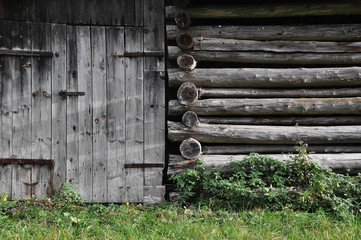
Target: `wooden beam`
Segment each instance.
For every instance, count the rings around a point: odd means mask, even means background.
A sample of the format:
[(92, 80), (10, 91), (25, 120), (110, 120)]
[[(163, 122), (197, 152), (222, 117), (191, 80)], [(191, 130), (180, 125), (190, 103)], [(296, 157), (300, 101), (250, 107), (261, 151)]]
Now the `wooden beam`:
[(194, 38), (194, 50), (199, 51), (244, 51), (256, 51), (279, 52), (297, 52), (316, 53), (357, 52), (361, 52), (361, 42), (335, 42), (313, 41), (265, 41), (243, 40), (234, 39), (214, 38), (208, 38), (203, 36)]
[[(325, 117), (315, 116), (306, 117), (302, 116), (267, 116), (233, 117), (224, 117), (220, 116), (216, 117), (210, 117), (200, 117), (196, 119), (201, 123), (212, 124), (225, 124), (248, 125), (272, 125), (291, 126), (295, 126), (296, 124), (300, 126), (323, 126), (346, 125), (361, 125), (361, 118), (356, 116), (329, 116)], [(187, 120), (191, 123), (193, 121)], [(188, 111), (185, 113), (192, 112)], [(195, 115), (197, 114), (193, 112)]]
[(175, 40), (178, 35), (182, 33), (186, 33), (195, 37), (218, 38), (222, 38), (246, 40), (281, 40), (304, 41), (361, 41), (361, 24), (318, 24), (316, 25), (254, 25), (230, 26), (214, 25), (192, 26), (186, 29), (181, 29), (175, 25), (167, 25), (166, 27), (168, 40)]
[(168, 114), (172, 116), (181, 115), (187, 111), (193, 111), (200, 116), (219, 116), (230, 115), (234, 116), (245, 115), (303, 115), (348, 114), (361, 114), (361, 97), (356, 97), (352, 98), (304, 98), (254, 99), (207, 99), (194, 101), (191, 105), (185, 106), (181, 104), (176, 100), (171, 100), (169, 103), (169, 109)]
[[(337, 172), (340, 172), (352, 174), (356, 174), (360, 172), (361, 168), (361, 153), (350, 153), (348, 154), (311, 154), (311, 161), (317, 162), (322, 166), (333, 170)], [(231, 156), (227, 155), (202, 155), (198, 157), (198, 158), (204, 161), (203, 165), (205, 169), (209, 171), (215, 168), (223, 167), (221, 171), (229, 171), (231, 170), (229, 166), (231, 159), (237, 161), (241, 161), (249, 155), (235, 155)], [(170, 155), (168, 171), (168, 175), (173, 175), (178, 174), (187, 170), (194, 167), (196, 163), (197, 159), (190, 160), (186, 159), (179, 155)], [(272, 157), (280, 161), (290, 160), (290, 156), (287, 154), (269, 154), (268, 156)]]
[[(244, 4), (222, 5), (209, 5), (189, 8), (187, 11), (191, 18), (267, 18), (290, 17), (319, 16), (357, 15), (361, 15), (361, 2), (357, 1), (346, 0), (341, 2), (306, 3), (292, 2), (265, 3), (259, 4)], [(175, 13), (180, 9), (174, 6), (168, 6), (166, 9), (166, 18), (173, 18)]]
[(266, 88), (276, 88), (280, 87), (287, 88), (312, 87), (338, 87), (361, 86), (361, 67), (350, 67), (338, 68), (332, 67), (334, 68), (281, 68), (277, 69), (257, 68), (199, 68), (189, 72), (185, 72), (178, 69), (168, 69), (169, 83), (169, 87), (178, 87), (185, 82), (192, 82), (198, 87), (215, 87)]
[(278, 126), (236, 125), (228, 125), (218, 124), (214, 125), (208, 124), (199, 124), (194, 129), (190, 129), (181, 123), (168, 121), (168, 139), (174, 142), (179, 142), (191, 137), (202, 143), (220, 143), (225, 144), (227, 143), (236, 144), (240, 143), (245, 144), (295, 144), (300, 140), (301, 140), (309, 144), (352, 144), (361, 143), (361, 126), (314, 126), (310, 127), (296, 126)]
[(201, 61), (216, 62), (252, 63), (263, 64), (278, 64), (282, 65), (286, 64), (301, 65), (327, 65), (334, 64), (347, 66), (348, 65), (361, 64), (361, 53), (295, 53), (286, 53), (264, 52), (260, 51), (250, 52), (233, 52), (211, 51), (199, 51), (181, 50), (180, 48), (173, 46), (168, 47), (169, 58), (173, 60), (177, 59), (178, 56), (184, 54), (188, 54), (193, 56), (197, 62)]

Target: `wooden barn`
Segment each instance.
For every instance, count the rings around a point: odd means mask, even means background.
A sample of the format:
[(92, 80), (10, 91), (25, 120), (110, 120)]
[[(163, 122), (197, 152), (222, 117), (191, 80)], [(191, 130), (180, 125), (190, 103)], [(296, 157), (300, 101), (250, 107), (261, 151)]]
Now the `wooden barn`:
[(0, 193), (5, 192), (13, 199), (35, 196), (51, 196), (59, 187), (61, 183), (70, 182), (87, 201), (102, 202), (160, 202), (164, 198), (163, 173), (165, 158), (165, 131), (164, 30), (164, 2), (159, 0), (51, 0), (1, 0), (0, 5), (0, 123)]
[(157, 203), (164, 200), (167, 177), (192, 167), (198, 158), (203, 159), (207, 168), (229, 164), (230, 156), (239, 161), (252, 151), (282, 159), (289, 157), (283, 153), (294, 152), (294, 145), (299, 141), (308, 142), (312, 160), (336, 171), (354, 174), (361, 171), (361, 0), (304, 0), (222, 0), (51, 0), (0, 0), (0, 193), (5, 192), (13, 199), (52, 196), (65, 181), (71, 183), (87, 202), (132, 202)]

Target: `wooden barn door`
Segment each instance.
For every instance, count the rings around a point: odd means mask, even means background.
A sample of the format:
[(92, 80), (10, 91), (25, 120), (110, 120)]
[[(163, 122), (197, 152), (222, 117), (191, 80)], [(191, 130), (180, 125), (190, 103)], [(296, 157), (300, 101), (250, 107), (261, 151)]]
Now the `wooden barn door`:
[(0, 149), (0, 192), (6, 192), (13, 199), (34, 196), (51, 196), (61, 183), (70, 182), (87, 201), (102, 202), (158, 202), (164, 197), (164, 188), (162, 184), (162, 167), (164, 163), (164, 136), (165, 116), (164, 99), (165, 89), (161, 74), (164, 70), (163, 51), (163, 24), (162, 15), (156, 15), (162, 7), (161, 1), (153, 6), (151, 1), (143, 6), (146, 11), (140, 13), (141, 18), (129, 19), (127, 26), (77, 26), (62, 24), (1, 21), (0, 36), (1, 59), (0, 66)]

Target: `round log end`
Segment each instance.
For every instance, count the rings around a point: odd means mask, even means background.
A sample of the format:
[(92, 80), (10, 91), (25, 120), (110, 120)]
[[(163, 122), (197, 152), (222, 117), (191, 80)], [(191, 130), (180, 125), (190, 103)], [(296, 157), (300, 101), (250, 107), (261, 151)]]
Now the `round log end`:
[(190, 4), (190, 0), (173, 0), (174, 5), (178, 7), (179, 8), (187, 8), (189, 5)]
[(177, 97), (179, 101), (182, 105), (188, 105), (198, 99), (198, 91), (196, 87), (193, 83), (187, 82), (185, 83), (183, 83), (179, 88), (177, 92)]
[(185, 12), (180, 10), (175, 15), (174, 19), (177, 26), (181, 28), (186, 28), (190, 26), (191, 24), (191, 19), (189, 15)]
[(186, 71), (192, 71), (196, 66), (196, 61), (193, 57), (193, 56), (187, 54), (183, 54), (183, 55), (178, 56), (177, 61), (178, 66), (183, 70)]
[(183, 140), (179, 148), (182, 156), (187, 159), (192, 159), (196, 158), (201, 154), (202, 148), (200, 143), (196, 140), (192, 138), (188, 138), (188, 139)]
[(190, 128), (194, 127), (199, 124), (199, 122), (198, 117), (196, 113), (192, 111), (187, 111), (187, 112), (183, 114), (182, 119), (183, 124), (186, 126)]
[(190, 49), (194, 46), (194, 43), (193, 36), (190, 36), (192, 35), (185, 33), (181, 33), (183, 34), (178, 35), (176, 39), (176, 40), (178, 47), (185, 50)]

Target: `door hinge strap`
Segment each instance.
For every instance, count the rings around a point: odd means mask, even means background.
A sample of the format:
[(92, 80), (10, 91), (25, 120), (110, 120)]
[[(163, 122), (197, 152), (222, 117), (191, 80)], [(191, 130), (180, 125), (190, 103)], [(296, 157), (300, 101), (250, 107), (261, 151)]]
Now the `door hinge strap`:
[(126, 57), (130, 58), (139, 57), (161, 57), (163, 56), (163, 52), (125, 52), (124, 54), (120, 55), (113, 55), (113, 57), (117, 58)]
[(11, 56), (16, 56), (33, 57), (51, 57), (55, 54), (53, 52), (47, 51), (32, 51), (16, 50), (12, 50), (2, 49), (4, 50), (0, 50), (0, 55)]
[(18, 164), (22, 165), (26, 164), (35, 165), (50, 165), (54, 166), (54, 160), (50, 159), (24, 159), (6, 158), (0, 158), (0, 164)]
[(152, 163), (134, 163), (132, 164), (126, 164), (125, 163), (124, 168), (164, 168), (164, 164)]

